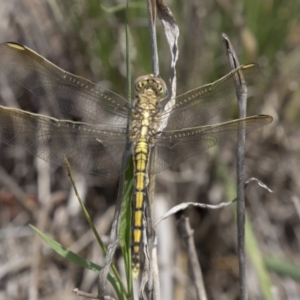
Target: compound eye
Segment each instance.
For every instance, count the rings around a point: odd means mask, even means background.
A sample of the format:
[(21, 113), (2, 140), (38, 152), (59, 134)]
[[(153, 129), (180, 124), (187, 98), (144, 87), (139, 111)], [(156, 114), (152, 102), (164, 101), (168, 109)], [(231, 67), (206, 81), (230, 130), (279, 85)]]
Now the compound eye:
[(158, 94), (161, 96), (166, 96), (168, 91), (167, 88), (166, 84), (165, 84), (164, 80), (163, 80), (160, 78), (156, 78), (157, 88), (156, 86)]
[(137, 78), (135, 82), (135, 90), (139, 92), (140, 90), (141, 92), (143, 88), (147, 85), (149, 80), (149, 76), (141, 76)]

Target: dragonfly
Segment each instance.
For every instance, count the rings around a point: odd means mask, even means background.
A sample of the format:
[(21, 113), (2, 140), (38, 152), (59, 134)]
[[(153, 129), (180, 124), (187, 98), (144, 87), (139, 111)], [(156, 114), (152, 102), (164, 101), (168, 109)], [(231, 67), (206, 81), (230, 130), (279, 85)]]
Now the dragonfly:
[[(241, 66), (214, 82), (189, 91), (176, 97), (173, 102), (169, 102), (166, 84), (162, 79), (151, 74), (139, 77), (135, 83), (135, 95), (131, 104), (125, 98), (86, 79), (74, 75), (60, 68), (32, 50), (22, 45), (12, 42), (0, 44), (0, 68), (5, 69), (15, 81), (29, 91), (41, 101), (45, 101), (57, 108), (64, 114), (74, 117), (77, 121), (63, 120), (14, 108), (0, 106), (0, 141), (9, 145), (19, 145), (32, 154), (48, 162), (63, 165), (66, 157), (72, 168), (88, 173), (110, 177), (116, 177), (123, 173), (122, 158), (126, 144), (129, 140), (134, 166), (134, 186), (132, 198), (132, 271), (135, 277), (140, 268), (140, 254), (143, 237), (143, 221), (150, 175), (160, 172), (227, 140), (235, 140), (240, 127), (248, 133), (272, 122), (272, 117), (267, 115), (258, 115), (212, 125), (204, 125), (236, 98), (236, 80), (240, 80), (241, 72), (246, 80), (256, 74), (258, 66), (254, 64), (246, 64)], [(151, 154), (155, 152), (155, 160), (150, 164)], [(132, 120), (129, 129), (127, 129), (128, 117)]]

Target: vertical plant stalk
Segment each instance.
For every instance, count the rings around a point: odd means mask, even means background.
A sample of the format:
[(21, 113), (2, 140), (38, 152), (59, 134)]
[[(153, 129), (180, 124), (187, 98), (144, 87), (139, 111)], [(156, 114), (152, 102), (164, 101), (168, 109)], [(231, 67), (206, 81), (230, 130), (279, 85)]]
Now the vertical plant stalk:
[[(131, 212), (129, 213), (130, 217), (127, 218), (128, 209), (131, 209), (130, 203), (132, 195), (133, 183), (133, 177), (131, 173), (133, 161), (132, 160), (131, 149), (130, 151), (131, 145), (129, 140), (127, 140), (122, 159), (122, 174), (119, 179), (119, 185), (114, 220), (112, 226), (109, 245), (108, 247), (103, 268), (99, 274), (98, 283), (98, 296), (101, 297), (104, 295), (108, 272), (116, 249), (120, 233), (120, 224), (124, 222), (122, 225), (126, 227), (125, 232), (125, 237), (123, 237), (126, 241), (120, 241), (123, 252), (126, 268), (127, 286), (130, 297), (134, 296), (133, 295), (131, 268), (131, 251), (130, 246), (131, 238)], [(126, 37), (126, 59), (127, 81), (127, 100), (131, 103), (132, 94), (131, 91), (131, 70), (129, 48), (129, 29), (128, 22), (129, 6), (129, 1), (126, 2), (126, 23), (125, 27)], [(128, 114), (127, 133), (129, 132), (130, 124), (131, 120)], [(122, 247), (123, 242), (129, 247)]]
[(148, 16), (149, 27), (150, 35), (151, 58), (152, 67), (152, 71), (155, 76), (159, 76), (159, 68), (158, 53), (157, 48), (156, 27), (156, 0), (147, 0)]
[[(124, 165), (126, 162), (126, 173), (122, 176), (121, 180), (123, 180), (123, 192), (122, 201), (123, 205), (122, 210), (122, 214), (125, 214), (124, 218), (127, 224), (125, 237), (127, 250), (122, 249), (124, 257), (127, 261), (127, 264), (125, 260), (127, 283), (129, 294), (133, 296), (132, 274), (131, 265), (132, 264), (131, 257), (132, 257), (131, 248), (132, 236), (131, 238), (132, 230), (132, 206), (133, 184), (134, 179), (133, 170), (133, 161), (131, 151), (131, 144), (129, 138), (129, 133), (131, 122), (131, 115), (130, 112), (128, 116), (127, 127), (127, 135), (126, 148), (124, 156)], [(132, 93), (131, 70), (130, 47), (129, 12), (129, 0), (127, 0), (126, 15), (126, 26), (125, 24), (126, 32), (126, 60), (127, 82), (127, 99), (130, 104), (132, 103)]]
[[(51, 194), (50, 165), (44, 161), (37, 159), (38, 191), (38, 198), (41, 204), (41, 208), (38, 215), (37, 222), (37, 226), (43, 231), (45, 230), (47, 222), (49, 212), (52, 207)], [(29, 285), (29, 298), (33, 300), (37, 300), (39, 295), (38, 290), (38, 279), (40, 275), (39, 272), (39, 267), (38, 267), (41, 262), (42, 243), (40, 238), (36, 235), (34, 238), (33, 247), (33, 253), (31, 265), (31, 269)]]
[[(160, 298), (159, 291), (160, 291), (159, 284), (158, 275), (155, 279), (152, 271), (156, 268), (152, 266), (157, 264), (157, 260), (152, 260), (157, 258), (156, 254), (152, 255), (153, 246), (154, 242), (155, 234), (154, 230), (152, 229), (152, 217), (151, 219), (152, 212), (152, 203), (154, 202), (155, 182), (155, 175), (149, 173), (148, 200), (150, 206), (148, 210), (148, 218), (150, 216), (151, 224), (147, 224), (146, 228), (147, 234), (147, 242), (148, 252), (145, 247), (144, 247), (146, 252), (149, 254), (144, 256), (150, 259), (149, 263), (148, 284), (148, 290), (150, 293), (148, 297), (152, 298), (152, 290), (158, 299)], [(148, 20), (150, 35), (151, 59), (152, 72), (155, 76), (159, 76), (159, 66), (157, 45), (156, 26), (156, 0), (147, 0), (148, 16)], [(156, 152), (155, 147), (152, 151), (151, 156), (149, 161), (150, 167), (150, 171), (155, 163), (156, 159)], [(157, 248), (155, 246), (154, 250), (155, 252)], [(142, 281), (146, 280), (146, 278), (143, 278)]]
[(197, 253), (194, 241), (194, 232), (190, 225), (189, 218), (183, 216), (182, 215), (178, 225), (179, 231), (182, 237), (186, 242), (188, 252), (188, 256), (190, 263), (193, 276), (193, 280), (195, 285), (196, 290), (196, 294), (197, 300), (208, 300), (203, 280), (203, 277), (201, 269), (197, 255)]
[[(175, 20), (171, 11), (165, 4), (163, 0), (147, 0), (148, 12), (148, 18), (150, 33), (150, 39), (152, 58), (151, 56), (152, 66), (152, 72), (155, 76), (159, 76), (159, 66), (156, 33), (156, 12), (163, 26), (165, 35), (170, 48), (171, 60), (171, 75), (170, 79), (171, 83), (171, 98), (168, 104), (171, 105), (176, 95), (176, 64), (178, 57), (178, 42), (179, 30)], [(157, 251), (157, 246), (154, 246), (155, 232), (152, 227), (152, 224), (148, 224), (147, 228), (148, 240), (150, 244), (148, 247), (148, 254), (150, 257), (149, 272), (150, 274), (148, 284), (149, 291), (153, 288), (155, 299), (160, 299), (160, 292), (158, 271), (157, 262), (157, 254), (154, 252)], [(151, 171), (149, 176), (148, 197), (148, 202), (149, 204), (153, 203), (155, 184), (155, 178)], [(155, 163), (156, 157), (156, 149), (154, 146), (149, 162), (150, 166), (150, 171)], [(151, 220), (151, 207), (149, 207), (148, 212), (149, 219)], [(165, 124), (161, 124), (161, 131)], [(153, 270), (157, 272), (154, 276)], [(168, 105), (164, 108), (167, 109)]]
[[(245, 243), (245, 197), (244, 174), (244, 165), (245, 143), (245, 131), (243, 127), (238, 129), (237, 148), (237, 222), (238, 244), (239, 272), (239, 276), (240, 300), (248, 300), (247, 283), (247, 271), (246, 266)], [(236, 93), (238, 101), (239, 113), (239, 118), (246, 118), (247, 91), (247, 87), (241, 71), (236, 75), (235, 81)], [(223, 33), (222, 35), (230, 65), (232, 70), (236, 69), (240, 65), (235, 52), (227, 35)]]
[[(150, 35), (151, 58), (152, 72), (155, 76), (159, 76), (159, 69), (158, 52), (157, 47), (156, 26), (155, 28), (156, 22), (156, 1), (154, 0), (147, 0), (148, 16), (148, 20)], [(150, 174), (148, 192), (149, 202), (153, 204), (155, 185), (155, 176)], [(152, 151), (152, 156), (150, 160), (150, 171), (152, 166), (154, 163), (155, 165), (155, 151)]]

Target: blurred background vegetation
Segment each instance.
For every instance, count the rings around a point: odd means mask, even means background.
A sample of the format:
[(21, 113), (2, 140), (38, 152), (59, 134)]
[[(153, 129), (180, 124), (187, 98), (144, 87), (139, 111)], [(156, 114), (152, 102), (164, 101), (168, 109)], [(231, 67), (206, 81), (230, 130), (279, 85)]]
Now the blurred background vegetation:
[[(258, 275), (258, 270), (252, 260), (248, 261), (249, 299), (300, 299), (299, 277), (300, 259), (300, 160), (300, 132), (299, 127), (300, 113), (300, 24), (299, 20), (300, 2), (296, 0), (247, 0), (243, 1), (169, 0), (168, 4), (178, 23), (180, 31), (179, 43), (180, 49), (177, 68), (179, 93), (215, 80), (230, 71), (221, 36), (224, 31), (232, 41), (241, 63), (257, 62), (262, 70), (249, 88), (248, 115), (263, 113), (273, 115), (274, 123), (247, 138), (246, 177), (256, 177), (268, 185), (275, 193), (269, 193), (254, 184), (247, 190), (247, 212), (258, 245), (257, 249), (247, 248), (250, 254), (259, 250), (264, 258), (271, 284), (272, 296), (267, 297)], [(71, 191), (70, 184), (64, 169), (48, 165), (20, 150), (0, 144), (0, 299), (78, 299), (70, 292), (75, 286), (86, 291), (96, 291), (96, 275), (74, 266), (60, 258), (41, 243), (27, 226), (29, 222), (44, 230), (65, 246), (101, 265), (102, 256), (88, 230), (85, 220)], [(12, 0), (0, 2), (0, 42), (11, 41), (26, 45), (65, 70), (86, 78), (126, 97), (125, 23), (125, 10), (119, 8), (125, 1), (75, 0)], [(154, 207), (156, 219), (165, 210), (182, 201), (194, 201), (214, 204), (235, 198), (235, 145), (226, 145), (157, 175), (157, 195)], [(216, 211), (188, 210), (195, 233), (195, 240), (209, 299), (228, 300), (238, 299), (238, 266), (236, 254), (236, 235), (234, 209), (227, 208)], [(196, 299), (189, 273), (188, 259), (176, 231), (175, 221), (160, 224), (159, 235), (163, 237), (159, 244), (159, 249), (163, 294), (162, 299)], [(78, 187), (102, 235), (109, 234), (117, 190), (117, 180), (76, 174)], [(130, 48), (133, 78), (151, 72), (149, 37), (145, 0), (131, 1), (129, 19), (131, 39)], [(0, 72), (0, 104), (48, 114), (49, 108), (12, 82)], [(159, 20), (158, 23), (158, 41), (161, 75), (167, 82), (170, 72), (170, 54)], [(237, 116), (237, 106), (233, 105), (212, 121), (217, 122), (231, 119)]]

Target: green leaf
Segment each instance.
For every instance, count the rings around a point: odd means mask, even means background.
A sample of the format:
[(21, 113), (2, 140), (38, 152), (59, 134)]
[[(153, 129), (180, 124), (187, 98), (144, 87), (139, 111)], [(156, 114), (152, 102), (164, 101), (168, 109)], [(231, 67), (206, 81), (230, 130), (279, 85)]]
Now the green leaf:
[(120, 225), (120, 232), (119, 230), (120, 238), (120, 244), (123, 256), (125, 263), (127, 278), (131, 280), (131, 223), (131, 219), (132, 213), (131, 208), (132, 208), (131, 204), (132, 200), (133, 184), (133, 165), (132, 156), (129, 157), (128, 163), (128, 167), (125, 174), (124, 196), (122, 206), (122, 211)]
[(85, 259), (79, 256), (73, 252), (67, 249), (57, 242), (42, 232), (32, 225), (28, 225), (42, 238), (43, 241), (57, 253), (61, 256), (65, 258), (69, 261), (77, 265), (95, 272), (99, 272), (102, 268), (100, 266)]
[[(132, 230), (131, 226), (132, 214), (132, 197), (133, 193), (134, 173), (134, 169), (132, 155), (127, 159), (126, 171), (124, 175), (121, 180), (124, 179), (123, 190), (123, 196), (121, 216), (119, 232), (120, 245), (124, 260), (127, 282), (127, 287), (129, 295), (133, 295), (132, 275), (131, 268), (131, 236)], [(130, 46), (129, 48), (130, 40), (129, 27), (128, 23), (129, 7), (129, 1), (127, 1), (126, 18), (126, 56), (127, 78), (127, 98), (130, 104), (132, 96), (131, 89), (131, 75), (130, 52)], [(127, 129), (128, 133), (129, 131), (131, 120), (130, 115), (128, 115)]]
[[(33, 226), (29, 225), (41, 238), (49, 247), (53, 249), (56, 253), (65, 258), (69, 261), (79, 266), (90, 270), (98, 273), (101, 269), (102, 268), (98, 265), (90, 261), (85, 259), (71, 251), (67, 249), (57, 242), (52, 239), (48, 236)], [(114, 288), (115, 291), (118, 295), (119, 299), (123, 299), (124, 295), (121, 291), (121, 289), (119, 283), (113, 275), (109, 274), (108, 275), (108, 279)]]
[(70, 178), (75, 194), (80, 204), (82, 210), (84, 214), (87, 221), (88, 221), (89, 225), (93, 232), (101, 248), (105, 255), (107, 252), (107, 250), (93, 223), (92, 219), (91, 219), (87, 210), (77, 190), (72, 174), (71, 167), (67, 159), (65, 159), (65, 163), (69, 178)]

